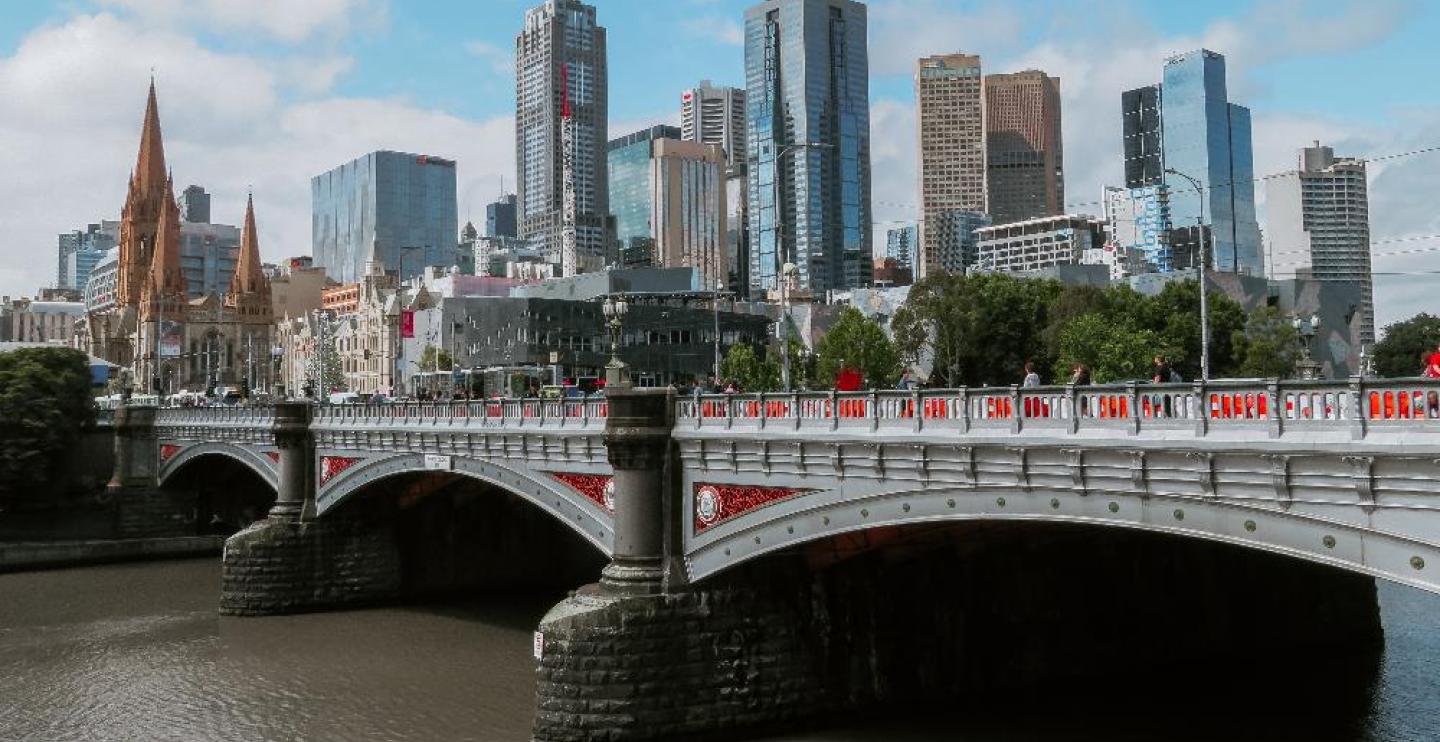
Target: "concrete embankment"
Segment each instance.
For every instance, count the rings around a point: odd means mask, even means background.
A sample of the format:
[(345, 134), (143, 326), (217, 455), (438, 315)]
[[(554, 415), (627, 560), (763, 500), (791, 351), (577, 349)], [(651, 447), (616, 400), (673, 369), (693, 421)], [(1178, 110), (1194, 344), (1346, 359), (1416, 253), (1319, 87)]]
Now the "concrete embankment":
[(178, 558), (219, 555), (223, 549), (225, 539), (221, 536), (187, 536), (181, 537), (33, 542), (0, 542), (0, 572), (7, 572), (54, 568), (138, 560)]

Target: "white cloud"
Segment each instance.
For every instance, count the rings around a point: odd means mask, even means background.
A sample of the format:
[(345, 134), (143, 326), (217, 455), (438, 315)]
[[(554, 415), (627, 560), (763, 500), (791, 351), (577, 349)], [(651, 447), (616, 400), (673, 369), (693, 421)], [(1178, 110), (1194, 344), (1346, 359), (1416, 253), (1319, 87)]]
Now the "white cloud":
[(423, 152), (456, 160), (462, 220), (469, 199), (492, 194), (501, 177), (514, 178), (513, 120), (507, 116), (476, 122), (402, 101), (334, 97), (325, 89), (349, 61), (334, 57), (328, 69), (301, 81), (286, 67), (297, 59), (266, 59), (207, 50), (178, 31), (103, 14), (84, 16), (30, 33), (12, 56), (0, 59), (0, 172), (25, 175), (0, 180), (0, 235), (0, 294), (29, 294), (54, 282), (56, 234), (102, 219), (118, 218), (137, 151), (150, 65), (158, 67), (157, 88), (167, 159), (179, 188), (191, 183), (203, 185), (214, 195), (213, 219), (238, 224), (247, 187), (254, 188), (262, 254), (267, 261), (310, 252), (310, 177), (366, 152), (381, 148)]
[(147, 25), (177, 26), (224, 33), (260, 33), (285, 43), (298, 43), (316, 36), (341, 37), (354, 30), (379, 27), (386, 21), (386, 0), (99, 0), (101, 4), (126, 11)]
[(487, 62), (495, 73), (504, 75), (513, 74), (515, 69), (514, 64), (514, 51), (507, 49), (503, 49), (493, 44), (478, 40), (465, 43), (464, 48), (468, 53)]
[(969, 13), (955, 10), (955, 4), (944, 0), (879, 0), (868, 5), (869, 37), (868, 55), (872, 76), (913, 73), (916, 60), (924, 56), (946, 53), (977, 53), (983, 48), (988, 54), (1007, 49), (1018, 42), (1028, 20), (1024, 13), (1009, 3), (990, 3)]
[(709, 39), (728, 46), (743, 46), (744, 40), (744, 29), (740, 22), (732, 17), (716, 15), (709, 15), (701, 17), (689, 19), (682, 21), (682, 28), (687, 34), (699, 38)]

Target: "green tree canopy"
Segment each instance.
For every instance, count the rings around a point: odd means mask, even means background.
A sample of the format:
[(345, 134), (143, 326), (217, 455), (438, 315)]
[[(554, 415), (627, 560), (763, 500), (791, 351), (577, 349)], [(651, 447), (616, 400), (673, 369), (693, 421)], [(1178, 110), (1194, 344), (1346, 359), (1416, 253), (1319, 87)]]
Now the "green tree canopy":
[(444, 371), (450, 371), (454, 366), (452, 354), (446, 349), (433, 345), (427, 345), (422, 352), (419, 363), (419, 370), (423, 372)]
[(823, 388), (833, 387), (838, 371), (847, 366), (858, 369), (863, 375), (866, 383), (871, 387), (886, 388), (893, 386), (899, 377), (903, 366), (895, 346), (878, 323), (866, 317), (855, 307), (846, 307), (818, 344), (815, 375), (816, 386)]
[(721, 364), (721, 388), (732, 381), (739, 385), (743, 392), (759, 392), (774, 391), (780, 387), (780, 365), (773, 359), (763, 358), (749, 345), (740, 344), (729, 348)]
[(1099, 312), (1092, 312), (1076, 318), (1065, 325), (1059, 334), (1056, 379), (1061, 383), (1068, 381), (1070, 370), (1078, 363), (1084, 363), (1089, 369), (1093, 383), (1109, 383), (1150, 378), (1153, 358), (1157, 353), (1168, 355), (1172, 352), (1164, 344), (1159, 334), (1150, 329), (1138, 327), (1127, 321), (1117, 321)]
[(1374, 361), (1376, 374), (1386, 377), (1406, 377), (1422, 375), (1424, 369), (1425, 359), (1440, 346), (1440, 318), (1427, 313), (1420, 313), (1409, 319), (1390, 324), (1384, 328), (1381, 340), (1374, 346)]
[(1266, 306), (1253, 311), (1247, 319), (1244, 329), (1233, 334), (1232, 342), (1239, 362), (1238, 375), (1248, 377), (1273, 378), (1285, 378), (1293, 375), (1299, 355), (1298, 335), (1291, 321), (1274, 306)]
[(43, 496), (67, 478), (62, 473), (66, 453), (73, 448), (83, 430), (94, 423), (94, 409), (88, 360), (85, 354), (69, 348), (22, 348), (0, 354), (0, 422), (0, 485), (0, 506), (12, 504), (23, 495), (39, 493)]
[(1061, 284), (1055, 281), (1017, 278), (1001, 274), (965, 276), (942, 273), (929, 275), (913, 286), (905, 304), (891, 322), (897, 348), (906, 364), (921, 365), (928, 360), (933, 361), (931, 383), (950, 385), (975, 385), (1017, 383), (1023, 378), (1024, 363), (1034, 360), (1041, 369), (1050, 365), (1044, 338), (1051, 303), (1061, 294)]

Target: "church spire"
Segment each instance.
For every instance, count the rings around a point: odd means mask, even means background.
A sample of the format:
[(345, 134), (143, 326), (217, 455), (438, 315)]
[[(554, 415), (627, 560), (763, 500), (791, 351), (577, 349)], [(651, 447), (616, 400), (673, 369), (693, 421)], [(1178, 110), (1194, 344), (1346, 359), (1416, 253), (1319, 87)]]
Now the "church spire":
[(253, 196), (248, 196), (242, 231), (240, 248), (236, 266), (229, 290), (231, 297), (256, 294), (268, 294), (268, 284), (263, 273), (259, 250), (253, 203)]
[(161, 209), (147, 284), (152, 304), (173, 298), (183, 302), (186, 297), (186, 283), (181, 269), (179, 209), (174, 199), (172, 182), (167, 178), (164, 188), (165, 196)]
[(166, 181), (167, 170), (154, 81), (152, 76), (142, 130), (142, 135), (135, 172), (135, 176), (140, 192), (148, 193)]

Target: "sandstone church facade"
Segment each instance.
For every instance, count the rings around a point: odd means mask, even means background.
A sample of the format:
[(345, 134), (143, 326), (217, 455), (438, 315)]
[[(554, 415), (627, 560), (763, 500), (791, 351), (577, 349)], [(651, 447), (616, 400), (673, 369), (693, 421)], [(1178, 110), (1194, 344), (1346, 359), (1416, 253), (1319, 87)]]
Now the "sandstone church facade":
[(91, 353), (130, 370), (136, 391), (170, 394), (183, 391), (207, 391), (219, 386), (272, 390), (274, 325), (270, 284), (261, 267), (252, 198), (247, 200), (239, 253), (232, 281), (224, 294), (189, 297), (181, 263), (180, 214), (165, 157), (155, 89), (151, 80), (136, 168), (131, 176), (119, 232), (115, 307), (87, 315), (86, 322)]

